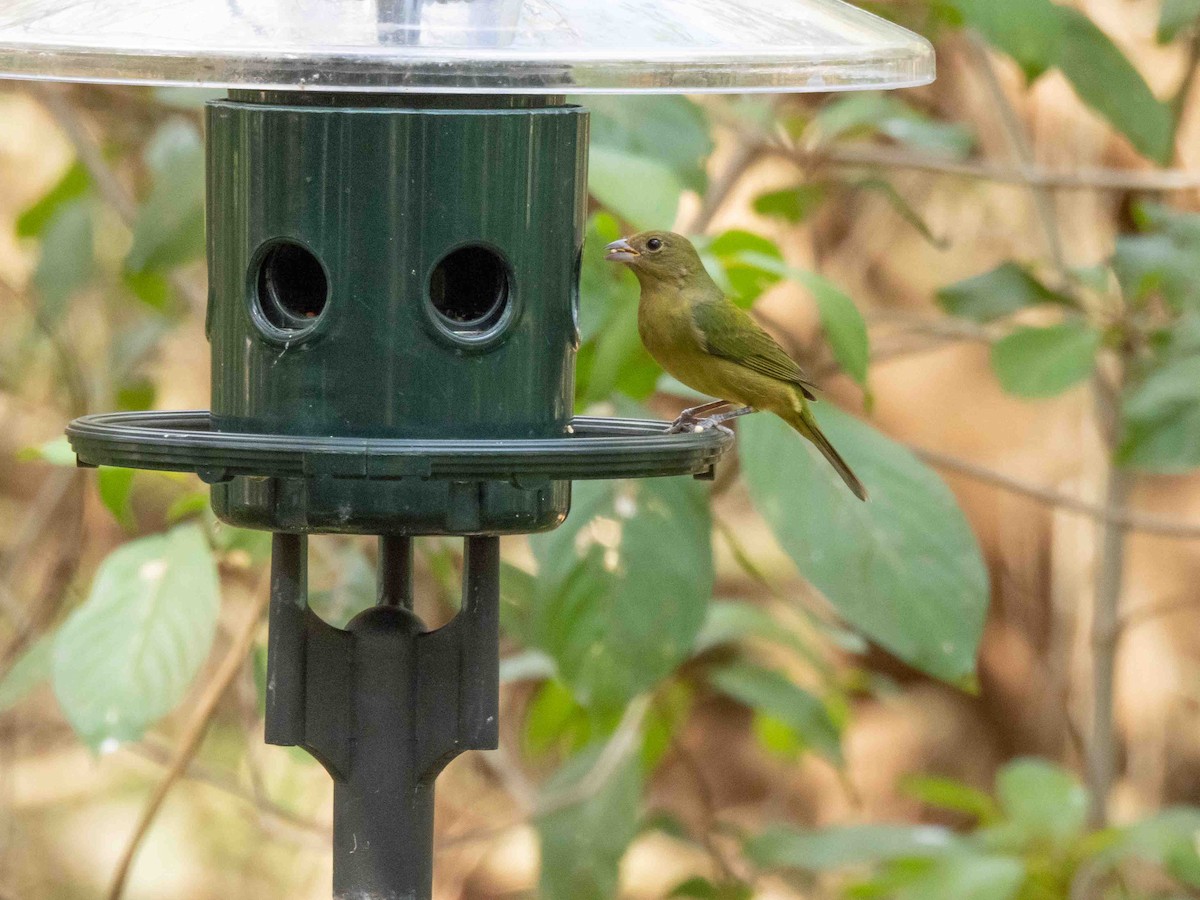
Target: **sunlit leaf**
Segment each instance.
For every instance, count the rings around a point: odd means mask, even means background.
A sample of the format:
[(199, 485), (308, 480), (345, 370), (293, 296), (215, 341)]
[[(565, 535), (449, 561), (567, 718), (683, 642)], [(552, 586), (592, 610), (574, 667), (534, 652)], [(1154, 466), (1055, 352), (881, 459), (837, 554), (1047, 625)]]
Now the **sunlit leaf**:
[(590, 150), (589, 173), (589, 190), (598, 201), (639, 230), (668, 229), (673, 225), (684, 186), (673, 169), (666, 164), (656, 159), (601, 145), (593, 145)]
[(960, 839), (950, 830), (942, 827), (875, 824), (806, 830), (780, 826), (774, 827), (751, 839), (746, 846), (746, 853), (759, 867), (779, 869), (796, 869), (819, 872), (839, 869), (848, 866), (882, 862), (898, 858), (925, 858), (942, 856), (960, 847)]
[(537, 598), (530, 622), (535, 644), (555, 659), (561, 676), (581, 703), (597, 710), (618, 707), (652, 686), (687, 658), (703, 624), (714, 581), (707, 496), (703, 487), (691, 478), (666, 478), (632, 482), (577, 482), (571, 518), (555, 532), (530, 539), (539, 566)]
[(1149, 159), (1165, 165), (1173, 155), (1174, 120), (1169, 106), (1157, 99), (1140, 73), (1104, 32), (1083, 12), (1066, 6), (1056, 8), (1062, 30), (1061, 44), (1056, 63), (1083, 101), (1106, 119)]
[(149, 198), (138, 213), (133, 232), (133, 244), (126, 260), (126, 266), (133, 274), (166, 269), (189, 262), (202, 256), (205, 248), (204, 223), (204, 153), (201, 138), (194, 126), (184, 120), (173, 120), (160, 128), (147, 151), (147, 160), (154, 175), (154, 184)]
[(1008, 823), (1017, 830), (1026, 841), (1045, 840), (1062, 843), (1080, 834), (1085, 826), (1088, 806), (1087, 792), (1070, 772), (1044, 760), (1029, 758), (1009, 763), (999, 773), (996, 784), (997, 798)]
[(768, 238), (740, 229), (733, 229), (724, 232), (702, 246), (702, 256), (717, 267), (717, 281), (740, 307), (749, 308), (765, 290), (781, 280), (783, 264), (782, 253), (777, 244)]
[(822, 701), (778, 672), (747, 664), (733, 664), (716, 670), (709, 675), (709, 681), (719, 690), (754, 710), (764, 713), (784, 724), (815, 752), (836, 765), (843, 763), (840, 730)]
[[(584, 103), (590, 112), (590, 140), (593, 147), (657, 161), (670, 170), (674, 180), (687, 189), (703, 192), (706, 182), (704, 164), (714, 145), (703, 110), (688, 98), (678, 95), (605, 96), (592, 94)], [(668, 227), (670, 223), (661, 221), (648, 227)], [(648, 188), (635, 181), (630, 189)]]
[(814, 407), (823, 431), (870, 490), (870, 502), (862, 503), (850, 493), (825, 460), (808, 443), (774, 415), (747, 416), (740, 430), (740, 458), (752, 499), (801, 573), (823, 593), (845, 621), (913, 666), (946, 680), (958, 681), (972, 674), (988, 601), (988, 578), (976, 539), (946, 484), (907, 451), (870, 427), (823, 403)]
[(1069, 302), (1065, 298), (1044, 285), (1024, 267), (1010, 260), (989, 271), (942, 288), (937, 295), (938, 302), (948, 313), (981, 322), (989, 322), (1040, 304)]
[(545, 788), (545, 798), (553, 805), (555, 799), (588, 786), (588, 796), (542, 817), (538, 822), (542, 851), (542, 860), (539, 897), (549, 900), (609, 900), (616, 896), (620, 861), (637, 834), (642, 784), (638, 758), (632, 755), (620, 761), (602, 782), (591, 786), (596, 765), (604, 746), (594, 746), (573, 759), (555, 774)]
[(126, 468), (106, 467), (99, 468), (97, 476), (98, 491), (103, 504), (120, 524), (127, 529), (131, 529), (135, 523), (131, 506), (131, 495), (135, 470)]
[(1013, 58), (1021, 68), (1028, 80), (1033, 80), (1057, 63), (1063, 26), (1054, 4), (1048, 0), (1009, 0), (1003, 4), (991, 0), (949, 0), (959, 10), (966, 25), (977, 30), (993, 45)]
[(805, 220), (818, 210), (826, 198), (828, 191), (827, 185), (818, 182), (799, 185), (795, 187), (765, 193), (756, 198), (753, 205), (756, 212), (762, 215), (775, 216), (792, 223), (798, 223)]
[(1101, 340), (1100, 332), (1081, 322), (1069, 321), (1046, 327), (1020, 327), (993, 344), (991, 351), (992, 367), (1004, 389), (1010, 393), (1027, 398), (1045, 398), (1055, 396), (1087, 379), (1093, 372)]
[(1117, 456), (1120, 462), (1143, 470), (1165, 473), (1185, 472), (1200, 466), (1200, 396), (1196, 387), (1200, 384), (1200, 356), (1186, 356), (1167, 363), (1154, 371), (1139, 385), (1130, 390), (1123, 402), (1123, 417), (1124, 431)]
[(936, 120), (923, 114), (896, 97), (884, 94), (868, 92), (845, 95), (830, 102), (818, 113), (813, 124), (822, 143), (862, 134), (881, 134), (898, 142), (940, 155), (962, 157), (970, 153), (974, 145), (974, 138), (968, 130), (959, 125)]
[(53, 680), (56, 695), (70, 723), (84, 741), (96, 748), (110, 741), (138, 740), (147, 727), (171, 711), (184, 695), (208, 654), (215, 631), (219, 599), (216, 566), (202, 531), (199, 527), (185, 524), (168, 533), (132, 541), (118, 548), (99, 566), (88, 599), (70, 615), (54, 639)]
[(37, 292), (42, 313), (47, 321), (53, 323), (64, 313), (69, 300), (90, 281), (95, 268), (94, 251), (93, 212), (90, 203), (85, 198), (68, 202), (58, 207), (46, 225), (42, 236), (39, 259), (33, 277), (33, 285)]
[(1165, 44), (1175, 40), (1181, 31), (1195, 27), (1200, 17), (1200, 0), (1163, 0), (1156, 37), (1159, 43)]
[(25, 210), (18, 218), (16, 224), (16, 233), (18, 237), (31, 238), (42, 236), (50, 222), (65, 205), (82, 198), (91, 190), (91, 179), (87, 170), (80, 162), (75, 162), (67, 170), (59, 181), (34, 204)]
[(904, 793), (930, 806), (971, 816), (981, 825), (990, 824), (999, 818), (1000, 812), (995, 801), (985, 793), (953, 779), (930, 776), (911, 776), (904, 779), (901, 786)]

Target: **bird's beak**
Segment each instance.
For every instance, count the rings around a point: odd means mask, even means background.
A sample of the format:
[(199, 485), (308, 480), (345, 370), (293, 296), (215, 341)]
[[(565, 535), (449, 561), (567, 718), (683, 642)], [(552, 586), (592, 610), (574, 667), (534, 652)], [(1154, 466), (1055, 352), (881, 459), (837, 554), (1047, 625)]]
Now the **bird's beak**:
[(605, 248), (605, 260), (612, 262), (619, 262), (626, 263), (631, 262), (640, 256), (639, 252), (629, 243), (627, 239), (621, 238), (609, 244)]

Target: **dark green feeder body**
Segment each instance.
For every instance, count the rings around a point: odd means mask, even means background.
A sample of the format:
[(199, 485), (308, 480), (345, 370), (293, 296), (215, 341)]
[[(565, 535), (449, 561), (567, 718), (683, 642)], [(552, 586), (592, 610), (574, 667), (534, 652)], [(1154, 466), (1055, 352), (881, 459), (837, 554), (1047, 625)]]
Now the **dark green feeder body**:
[[(586, 206), (587, 115), (577, 107), (534, 105), (481, 108), (377, 105), (327, 106), (303, 103), (217, 101), (208, 106), (208, 236), (213, 425), (222, 431), (300, 436), (420, 439), (534, 438), (562, 436), (572, 417), (578, 274)], [(436, 534), (531, 532), (555, 526), (569, 511), (569, 482), (541, 479), (465, 482), (398, 479), (386, 483), (344, 480), (334, 466), (303, 479), (238, 477), (213, 485), (213, 507), (229, 523), (277, 531)]]

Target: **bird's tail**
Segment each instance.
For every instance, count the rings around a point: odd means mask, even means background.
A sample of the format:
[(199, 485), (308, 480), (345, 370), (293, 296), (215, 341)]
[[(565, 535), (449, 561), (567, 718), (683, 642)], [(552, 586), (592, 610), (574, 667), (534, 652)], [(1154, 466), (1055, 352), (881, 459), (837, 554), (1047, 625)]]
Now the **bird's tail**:
[(865, 487), (849, 466), (821, 431), (811, 411), (804, 402), (800, 400), (793, 414), (784, 418), (792, 427), (817, 447), (856, 497), (863, 501), (868, 500), (868, 493)]

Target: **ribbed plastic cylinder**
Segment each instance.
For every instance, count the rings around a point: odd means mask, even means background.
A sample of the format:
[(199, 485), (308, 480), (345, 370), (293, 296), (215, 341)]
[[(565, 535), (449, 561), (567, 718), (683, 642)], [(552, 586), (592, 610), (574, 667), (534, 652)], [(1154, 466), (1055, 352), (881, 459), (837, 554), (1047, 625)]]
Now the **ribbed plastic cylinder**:
[[(381, 99), (262, 94), (237, 96), (208, 106), (208, 235), (213, 425), (222, 430), (266, 435), (343, 436), (418, 439), (505, 439), (562, 435), (572, 415), (574, 353), (577, 346), (578, 271), (586, 201), (587, 113), (542, 99)], [(429, 482), (419, 472), (398, 482), (369, 482), (350, 460), (302, 479), (237, 479), (214, 487), (214, 507), (227, 522), (277, 530), (410, 534), (534, 532), (558, 524), (569, 507), (569, 484), (549, 481)]]

